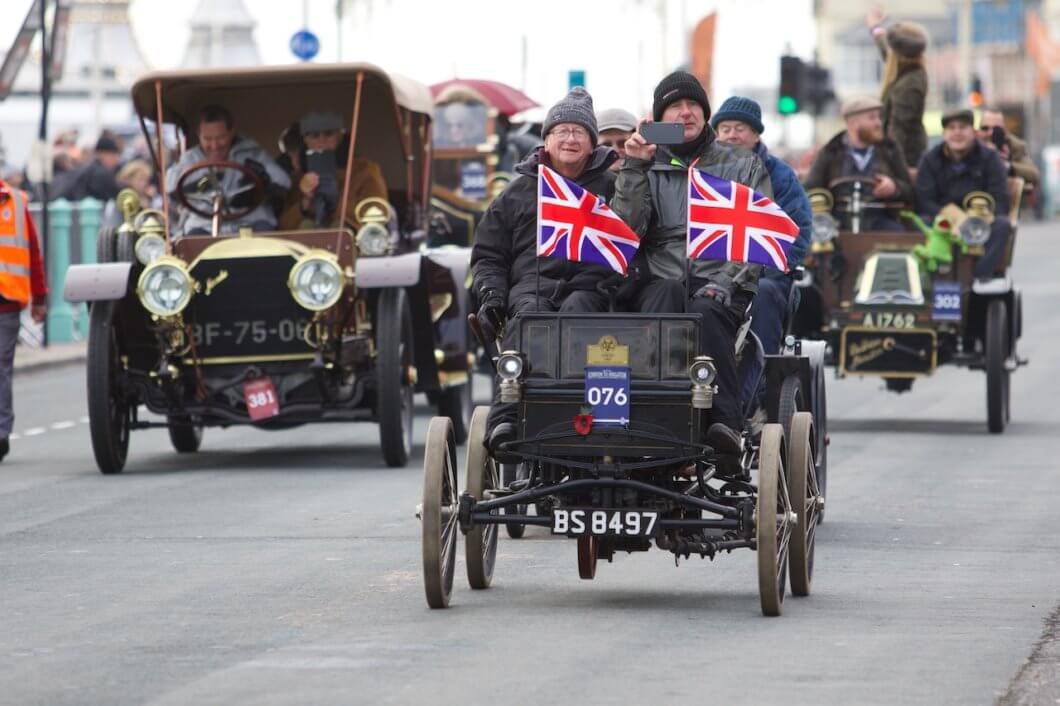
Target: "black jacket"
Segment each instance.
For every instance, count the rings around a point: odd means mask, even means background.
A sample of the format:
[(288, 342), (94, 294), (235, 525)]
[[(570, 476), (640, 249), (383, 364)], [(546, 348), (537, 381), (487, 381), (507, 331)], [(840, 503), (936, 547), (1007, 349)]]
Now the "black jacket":
[(975, 141), (971, 151), (959, 162), (952, 161), (944, 152), (944, 144), (940, 144), (925, 153), (918, 166), (916, 189), (917, 199), (917, 212), (928, 220), (933, 219), (946, 204), (953, 203), (959, 206), (966, 195), (973, 191), (986, 191), (996, 200), (995, 214), (1004, 216), (1009, 212), (1006, 171), (997, 153), (982, 146), (979, 142)]
[[(539, 148), (515, 167), (516, 177), (490, 205), (476, 229), (471, 255), (472, 291), (482, 300), (489, 289), (497, 292), (509, 303), (515, 296), (538, 292), (535, 274), (540, 267), (540, 294), (558, 305), (570, 291), (581, 290), (595, 291), (601, 282), (621, 276), (606, 267), (549, 257), (537, 259), (537, 174), (544, 148)], [(614, 186), (614, 175), (607, 170), (617, 157), (609, 147), (596, 147), (590, 158), (588, 167), (575, 181), (584, 188), (607, 201), (612, 198)]]
[[(804, 189), (821, 188), (828, 189), (831, 182), (839, 177), (848, 175), (843, 173), (843, 165), (847, 148), (844, 138), (846, 130), (838, 134), (822, 147), (818, 153), (811, 168), (804, 181)], [(914, 199), (914, 191), (905, 159), (901, 150), (892, 138), (886, 138), (876, 146), (876, 174), (885, 174), (894, 180), (897, 190), (893, 200), (906, 202), (911, 205)]]
[(71, 201), (79, 201), (87, 197), (91, 197), (104, 202), (116, 197), (119, 190), (114, 171), (108, 169), (96, 158), (84, 165), (67, 172), (56, 178), (54, 186), (49, 195), (51, 199), (64, 198)]

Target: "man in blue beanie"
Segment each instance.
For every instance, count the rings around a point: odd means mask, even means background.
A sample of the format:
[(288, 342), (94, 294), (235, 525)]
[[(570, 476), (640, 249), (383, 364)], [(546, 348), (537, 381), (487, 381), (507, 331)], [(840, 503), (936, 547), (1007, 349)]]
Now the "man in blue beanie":
[[(727, 99), (712, 117), (711, 122), (719, 141), (744, 148), (757, 154), (765, 164), (773, 186), (773, 199), (798, 225), (800, 232), (788, 255), (789, 270), (793, 270), (801, 263), (809, 248), (812, 228), (812, 215), (810, 203), (793, 169), (768, 151), (760, 136), (764, 131), (759, 104), (750, 98), (734, 96)], [(762, 342), (765, 354), (774, 354), (780, 351), (784, 317), (787, 312), (788, 296), (792, 286), (792, 276), (773, 269), (767, 269), (759, 281), (758, 292), (753, 302), (751, 329)]]

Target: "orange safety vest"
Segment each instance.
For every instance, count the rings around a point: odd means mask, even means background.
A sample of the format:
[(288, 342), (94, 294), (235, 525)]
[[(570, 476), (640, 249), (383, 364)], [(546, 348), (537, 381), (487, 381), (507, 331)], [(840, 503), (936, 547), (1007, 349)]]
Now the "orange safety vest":
[(4, 299), (25, 305), (29, 303), (31, 296), (30, 261), (30, 249), (28, 229), (26, 222), (27, 197), (25, 193), (0, 182), (0, 294)]

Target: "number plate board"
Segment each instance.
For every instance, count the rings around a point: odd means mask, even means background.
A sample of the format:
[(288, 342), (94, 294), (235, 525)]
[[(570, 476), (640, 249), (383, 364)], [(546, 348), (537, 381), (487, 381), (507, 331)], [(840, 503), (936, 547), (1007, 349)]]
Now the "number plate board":
[(271, 378), (265, 377), (246, 382), (243, 387), (244, 396), (249, 416), (252, 421), (258, 421), (279, 415), (279, 404)]
[(585, 403), (592, 408), (593, 425), (628, 425), (630, 412), (630, 368), (614, 366), (586, 366), (585, 371)]
[(562, 508), (553, 510), (552, 533), (567, 536), (597, 535), (624, 536), (654, 536), (659, 513), (654, 511), (590, 508)]
[(961, 321), (961, 286), (959, 282), (935, 280), (933, 287), (932, 319), (936, 321)]
[(931, 374), (937, 363), (937, 348), (935, 331), (928, 329), (883, 330), (860, 327), (847, 327), (841, 331), (839, 364), (842, 373), (858, 375), (876, 375), (898, 377), (906, 377)]

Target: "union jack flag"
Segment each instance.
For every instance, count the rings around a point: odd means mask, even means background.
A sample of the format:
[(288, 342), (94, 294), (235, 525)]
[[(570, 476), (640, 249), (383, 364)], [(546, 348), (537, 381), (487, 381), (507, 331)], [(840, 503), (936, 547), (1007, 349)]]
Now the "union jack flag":
[(625, 275), (629, 264), (640, 244), (640, 238), (605, 203), (602, 199), (544, 165), (540, 165), (538, 179), (538, 239), (537, 256), (552, 257), (606, 266)]
[(694, 167), (689, 169), (689, 180), (687, 254), (689, 258), (754, 263), (778, 269), (785, 272), (789, 271), (788, 254), (799, 233), (799, 228), (778, 204), (742, 184), (718, 178)]

